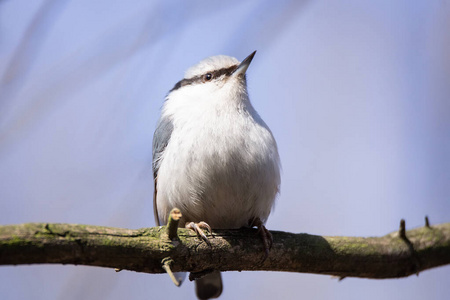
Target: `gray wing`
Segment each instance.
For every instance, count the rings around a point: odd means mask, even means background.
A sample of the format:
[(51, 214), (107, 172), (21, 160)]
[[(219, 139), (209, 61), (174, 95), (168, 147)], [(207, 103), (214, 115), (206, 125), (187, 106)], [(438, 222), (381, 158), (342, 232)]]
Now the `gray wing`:
[(157, 180), (159, 168), (161, 164), (162, 158), (163, 153), (169, 141), (173, 131), (173, 123), (171, 118), (167, 116), (161, 116), (158, 122), (153, 138), (153, 143), (152, 148), (153, 154), (152, 163), (154, 182), (154, 191), (153, 204), (155, 221), (158, 227), (160, 224), (158, 215), (156, 199), (157, 195)]

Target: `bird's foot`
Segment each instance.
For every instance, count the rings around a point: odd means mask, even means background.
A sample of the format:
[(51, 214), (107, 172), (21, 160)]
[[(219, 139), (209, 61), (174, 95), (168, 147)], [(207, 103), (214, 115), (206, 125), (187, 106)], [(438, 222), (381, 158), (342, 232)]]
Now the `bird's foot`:
[(198, 223), (192, 222), (187, 223), (185, 227), (192, 230), (203, 240), (210, 246), (211, 246), (211, 244), (208, 238), (205, 234), (203, 230), (208, 230), (211, 234), (212, 236), (212, 231), (210, 226), (205, 222), (202, 221)]
[(269, 252), (273, 244), (273, 240), (272, 235), (269, 230), (267, 230), (260, 218), (254, 218), (250, 220), (250, 226), (259, 228), (258, 229), (258, 233), (260, 236), (262, 240), (265, 253), (262, 263), (268, 258)]

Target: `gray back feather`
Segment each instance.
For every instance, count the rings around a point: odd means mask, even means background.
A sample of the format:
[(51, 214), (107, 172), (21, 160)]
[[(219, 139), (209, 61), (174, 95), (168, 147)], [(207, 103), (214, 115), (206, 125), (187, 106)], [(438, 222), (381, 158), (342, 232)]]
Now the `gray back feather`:
[(154, 180), (154, 195), (153, 204), (155, 221), (158, 226), (160, 225), (159, 216), (158, 216), (156, 199), (157, 195), (157, 177), (162, 158), (163, 153), (170, 139), (173, 129), (173, 123), (170, 117), (166, 116), (161, 116), (158, 122), (153, 138), (152, 152), (153, 152), (152, 164)]

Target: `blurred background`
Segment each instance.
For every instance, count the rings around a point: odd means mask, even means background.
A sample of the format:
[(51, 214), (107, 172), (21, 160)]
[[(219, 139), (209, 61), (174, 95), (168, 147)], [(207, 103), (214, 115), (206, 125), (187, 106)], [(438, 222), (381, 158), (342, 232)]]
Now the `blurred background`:
[[(450, 1), (237, 1), (74, 1), (2, 0), (0, 6), (0, 225), (33, 222), (77, 223), (130, 228), (154, 227), (152, 204), (151, 142), (160, 109), (167, 93), (190, 66), (211, 55), (224, 54), (243, 59), (254, 50), (258, 51), (247, 73), (251, 101), (276, 136), (283, 166), (281, 193), (267, 224), (268, 229), (321, 235), (380, 236), (398, 229), (400, 219), (404, 217), (408, 229), (423, 226), (426, 214), (434, 224), (450, 221)], [(158, 299), (162, 298), (195, 299), (194, 284), (186, 281), (180, 289), (174, 286), (166, 274), (156, 275), (81, 266), (34, 265), (0, 267), (0, 299)], [(445, 299), (450, 293), (450, 266), (423, 271), (418, 277), (388, 280), (346, 279), (340, 282), (329, 276), (273, 272), (224, 272), (224, 299)]]

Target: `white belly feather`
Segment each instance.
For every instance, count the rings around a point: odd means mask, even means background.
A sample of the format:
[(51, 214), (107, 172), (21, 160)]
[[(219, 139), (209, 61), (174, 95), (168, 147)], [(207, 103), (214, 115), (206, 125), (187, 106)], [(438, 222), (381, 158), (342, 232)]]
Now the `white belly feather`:
[(158, 215), (166, 224), (168, 213), (175, 206), (182, 211), (185, 221), (204, 221), (214, 228), (239, 228), (247, 225), (251, 218), (258, 217), (265, 223), (273, 204), (280, 185), (279, 159), (276, 144), (271, 132), (255, 112), (256, 120), (245, 110), (221, 110), (220, 116), (214, 108), (208, 111), (203, 104), (202, 110), (189, 109), (181, 116), (177, 116), (172, 135), (163, 155), (158, 175), (157, 186), (158, 191), (157, 200)]

